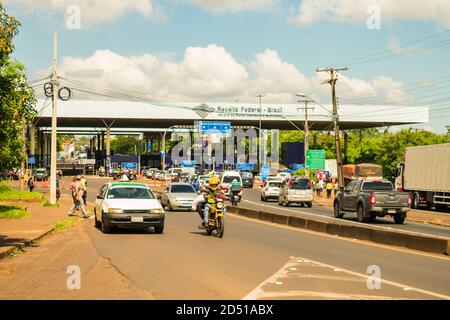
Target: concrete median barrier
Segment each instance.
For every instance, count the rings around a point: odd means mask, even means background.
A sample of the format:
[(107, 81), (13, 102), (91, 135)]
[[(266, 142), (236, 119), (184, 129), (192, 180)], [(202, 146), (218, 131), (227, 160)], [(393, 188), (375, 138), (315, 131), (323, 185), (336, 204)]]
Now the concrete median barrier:
[(384, 230), (380, 228), (371, 227), (370, 225), (353, 225), (316, 218), (302, 217), (281, 214), (277, 214), (263, 211), (237, 207), (228, 207), (228, 212), (234, 214), (257, 220), (290, 226), (333, 235), (378, 243), (381, 244), (407, 248), (420, 251), (441, 254), (450, 255), (450, 239), (442, 237), (436, 237), (418, 234), (395, 230)]

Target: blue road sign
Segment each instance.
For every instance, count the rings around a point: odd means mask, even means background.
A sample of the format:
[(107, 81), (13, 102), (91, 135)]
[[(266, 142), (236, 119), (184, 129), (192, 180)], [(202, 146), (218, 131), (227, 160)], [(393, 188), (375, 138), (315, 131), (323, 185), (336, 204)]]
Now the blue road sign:
[(187, 168), (191, 168), (195, 167), (196, 163), (196, 161), (187, 160), (183, 160), (181, 163), (181, 166)]
[(250, 163), (237, 163), (236, 165), (236, 169), (240, 170), (241, 171), (252, 171), (254, 168), (254, 164)]
[(199, 129), (201, 134), (210, 134), (215, 133), (230, 134), (231, 132), (231, 122), (223, 122), (205, 121), (201, 121), (199, 125)]
[(304, 168), (304, 164), (294, 164), (293, 166), (293, 170), (296, 171)]
[(122, 163), (122, 165), (123, 170), (124, 169), (131, 170), (137, 170), (137, 163), (126, 162)]
[(265, 181), (270, 174), (270, 166), (268, 165), (263, 164), (261, 167), (261, 170), (260, 175), (262, 180)]
[(28, 164), (33, 165), (35, 165), (36, 161), (35, 157), (34, 156), (30, 156), (28, 159)]

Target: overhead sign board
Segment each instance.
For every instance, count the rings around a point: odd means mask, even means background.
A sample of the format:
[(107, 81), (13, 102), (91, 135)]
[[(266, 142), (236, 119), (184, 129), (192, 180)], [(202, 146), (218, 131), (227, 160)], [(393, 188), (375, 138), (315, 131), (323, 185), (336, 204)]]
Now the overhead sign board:
[(36, 160), (34, 156), (30, 156), (28, 159), (28, 164), (33, 165), (37, 164), (36, 163)]
[(200, 121), (199, 124), (199, 132), (202, 134), (222, 134), (227, 135), (231, 134), (231, 122), (226, 122), (206, 121)]

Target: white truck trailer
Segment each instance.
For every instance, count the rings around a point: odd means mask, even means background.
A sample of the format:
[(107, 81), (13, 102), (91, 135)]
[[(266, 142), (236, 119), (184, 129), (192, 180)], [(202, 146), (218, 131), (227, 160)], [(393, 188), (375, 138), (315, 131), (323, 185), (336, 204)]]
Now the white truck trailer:
[(406, 148), (404, 162), (400, 163), (397, 169), (397, 177), (395, 180), (395, 186), (398, 191), (403, 191), (410, 192), (412, 196), (412, 207), (417, 208), (423, 205), (430, 209), (433, 205), (438, 210), (445, 209), (450, 203), (450, 143), (444, 144), (422, 146)]

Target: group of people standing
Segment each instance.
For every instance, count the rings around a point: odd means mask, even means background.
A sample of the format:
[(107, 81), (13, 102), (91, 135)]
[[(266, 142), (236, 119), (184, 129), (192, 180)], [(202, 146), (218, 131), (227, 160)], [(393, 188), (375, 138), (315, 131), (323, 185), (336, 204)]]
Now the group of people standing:
[(335, 196), (339, 189), (338, 182), (336, 181), (333, 182), (330, 178), (325, 180), (320, 180), (315, 183), (314, 187), (317, 196), (322, 197), (322, 192), (324, 192), (325, 190), (328, 199), (331, 199), (332, 194), (333, 190)]
[(68, 213), (69, 216), (74, 216), (76, 210), (80, 209), (83, 214), (83, 218), (90, 218), (86, 208), (87, 202), (87, 181), (84, 176), (78, 176), (73, 178), (73, 182), (71, 184), (70, 188), (73, 200), (73, 204)]

